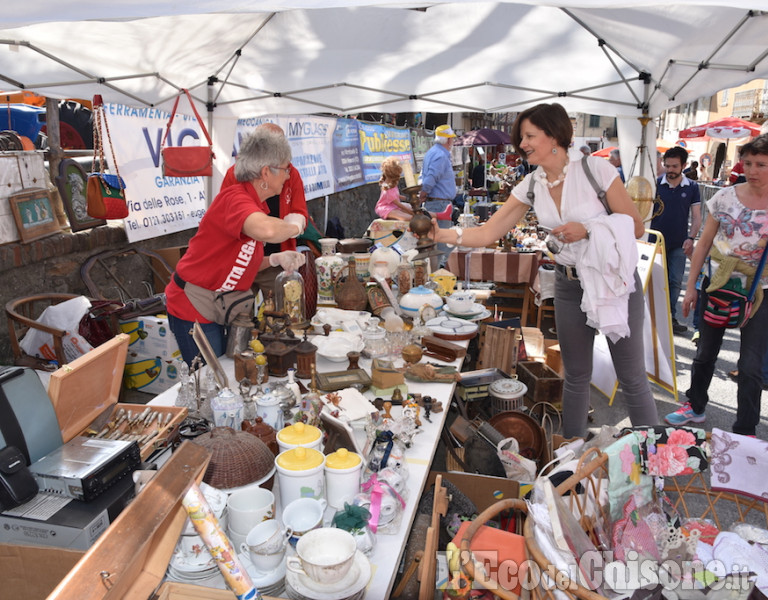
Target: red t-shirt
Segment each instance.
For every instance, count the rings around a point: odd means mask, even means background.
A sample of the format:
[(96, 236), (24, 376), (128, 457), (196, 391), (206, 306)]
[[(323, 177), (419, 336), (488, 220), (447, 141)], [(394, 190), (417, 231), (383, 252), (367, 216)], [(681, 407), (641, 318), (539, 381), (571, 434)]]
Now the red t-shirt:
[[(291, 164), (289, 178), (284, 184), (280, 194), (279, 213), (279, 217), (283, 218), (290, 213), (297, 213), (303, 215), (306, 221), (308, 218), (308, 213), (302, 178), (297, 169)], [(235, 177), (234, 172), (234, 164), (227, 171), (223, 180), (220, 191), (231, 185), (239, 183)], [(297, 242), (295, 238), (291, 238), (281, 243), (281, 251), (296, 250)]]
[[(268, 213), (266, 204), (261, 201), (251, 183), (237, 183), (221, 191), (203, 216), (196, 234), (190, 241), (188, 249), (177, 265), (176, 271), (183, 280), (210, 290), (246, 290), (250, 288), (259, 270), (263, 257), (263, 244), (242, 233), (244, 222), (249, 215), (255, 212)], [(180, 319), (210, 323), (196, 311), (181, 288), (172, 279), (165, 289), (168, 312)]]

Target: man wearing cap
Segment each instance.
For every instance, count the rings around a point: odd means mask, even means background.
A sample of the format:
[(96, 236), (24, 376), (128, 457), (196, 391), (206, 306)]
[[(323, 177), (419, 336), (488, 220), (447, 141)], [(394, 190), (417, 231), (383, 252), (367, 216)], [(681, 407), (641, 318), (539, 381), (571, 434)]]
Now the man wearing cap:
[[(456, 135), (448, 124), (438, 126), (435, 130), (435, 142), (432, 148), (425, 154), (421, 174), (421, 189), (419, 196), (424, 208), (431, 213), (442, 213), (452, 202), (457, 192), (451, 158), (451, 151)], [(440, 262), (440, 266), (444, 265), (450, 250), (446, 244), (438, 244), (438, 249), (443, 252)], [(438, 220), (439, 228), (449, 228), (452, 224), (450, 220)]]

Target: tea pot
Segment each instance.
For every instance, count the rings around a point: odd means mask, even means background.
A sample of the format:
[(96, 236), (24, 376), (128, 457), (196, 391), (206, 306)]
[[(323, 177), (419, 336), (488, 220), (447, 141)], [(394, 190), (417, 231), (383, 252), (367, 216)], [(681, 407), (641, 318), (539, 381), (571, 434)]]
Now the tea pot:
[(253, 397), (256, 403), (257, 408), (256, 412), (259, 417), (276, 431), (282, 430), (284, 424), (284, 415), (282, 407), (280, 404), (281, 400), (281, 396), (273, 394), (271, 387), (267, 387), (264, 391), (259, 390)]

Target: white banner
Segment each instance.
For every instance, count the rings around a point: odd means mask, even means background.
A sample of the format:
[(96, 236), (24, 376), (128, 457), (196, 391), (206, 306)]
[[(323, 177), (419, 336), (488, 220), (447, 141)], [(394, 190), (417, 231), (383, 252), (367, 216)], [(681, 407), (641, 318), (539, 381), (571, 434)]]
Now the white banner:
[(292, 163), (301, 175), (307, 200), (318, 198), (336, 192), (333, 171), (333, 135), (336, 125), (337, 119), (333, 118), (300, 115), (296, 116), (285, 116), (267, 115), (238, 119), (233, 156), (238, 152), (241, 140), (258, 126), (266, 122), (275, 123), (282, 128), (291, 146), (292, 154)]
[[(127, 237), (131, 243), (197, 227), (207, 207), (205, 186), (206, 177), (174, 178), (163, 177), (160, 149), (162, 139), (169, 117), (169, 112), (153, 108), (136, 108), (118, 104), (104, 104), (117, 164), (126, 184), (126, 195), (130, 215), (124, 220)], [(195, 117), (178, 114), (174, 120), (167, 146), (189, 145), (208, 144)], [(112, 165), (109, 150), (105, 147), (105, 160)]]

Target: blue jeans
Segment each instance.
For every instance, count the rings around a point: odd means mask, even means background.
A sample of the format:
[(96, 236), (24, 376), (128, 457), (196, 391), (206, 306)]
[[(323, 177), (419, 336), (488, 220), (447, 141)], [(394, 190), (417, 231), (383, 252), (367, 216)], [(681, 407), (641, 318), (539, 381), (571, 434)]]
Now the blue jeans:
[[(563, 434), (566, 438), (586, 435), (593, 362), (593, 347), (596, 330), (586, 324), (586, 316), (580, 307), (583, 292), (579, 280), (570, 281), (559, 269), (556, 273), (554, 305), (556, 324), (565, 376), (563, 395)], [(642, 286), (639, 275), (635, 272), (635, 291), (630, 295), (628, 307), (628, 320), (631, 335), (614, 343), (608, 340), (609, 350), (633, 426), (657, 425), (659, 421), (657, 409), (646, 372), (644, 354), (643, 328), (645, 304)]]
[[(199, 353), (199, 348), (191, 336), (194, 322), (181, 319), (169, 313), (168, 316), (169, 326), (175, 337), (183, 359), (190, 367), (195, 356)], [(200, 325), (212, 348), (213, 352), (217, 357), (223, 355), (226, 351), (227, 338), (225, 326), (214, 323), (201, 323)]]
[[(439, 213), (445, 210), (448, 205), (453, 203), (449, 200), (427, 200), (423, 203), (423, 207), (429, 212), (434, 213)], [(442, 254), (442, 256), (438, 257), (438, 267), (444, 267), (447, 261), (449, 254), (454, 250), (443, 243), (438, 243), (437, 248)], [(452, 220), (437, 220), (438, 227), (442, 229), (447, 229), (452, 227)]]
[(674, 322), (676, 319), (676, 312), (679, 294), (681, 289), (685, 270), (686, 260), (686, 256), (682, 248), (676, 248), (667, 251), (666, 255), (667, 263), (671, 318)]
[[(736, 419), (732, 428), (734, 433), (745, 435), (755, 435), (755, 430), (760, 418), (760, 406), (762, 390), (764, 358), (768, 342), (765, 332), (768, 325), (768, 302), (764, 299), (757, 311), (740, 331), (740, 350), (737, 366), (738, 370), (737, 387), (737, 406)], [(700, 336), (696, 355), (692, 363), (691, 384), (686, 394), (693, 410), (697, 413), (703, 413), (709, 400), (708, 389), (713, 376), (716, 362), (725, 332), (725, 328), (713, 328), (702, 318), (699, 324)], [(706, 277), (702, 283), (701, 295), (703, 304), (706, 305), (707, 295), (705, 289), (710, 283)]]

